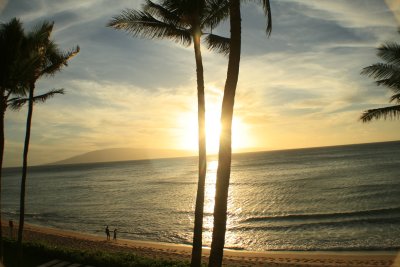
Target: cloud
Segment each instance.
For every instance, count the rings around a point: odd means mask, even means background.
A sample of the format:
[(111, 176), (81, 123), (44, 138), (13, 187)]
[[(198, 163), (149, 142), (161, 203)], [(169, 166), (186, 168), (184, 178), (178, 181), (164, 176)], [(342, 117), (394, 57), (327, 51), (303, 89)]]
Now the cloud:
[[(76, 80), (71, 83), (72, 87), (67, 94), (50, 100), (46, 104), (35, 105), (33, 119), (31, 146), (32, 164), (43, 163), (43, 156), (34, 156), (47, 151), (48, 155), (53, 154), (52, 160), (60, 159), (80, 153), (97, 149), (114, 147), (159, 148), (173, 148), (185, 130), (177, 119), (182, 114), (192, 112), (192, 107), (195, 102), (195, 91), (184, 88), (177, 88), (173, 93), (167, 88), (161, 88), (156, 91), (150, 91), (130, 85), (124, 85), (113, 83), (106, 84), (89, 81)], [(6, 133), (8, 141), (6, 155), (21, 149), (19, 140), (23, 140), (26, 109), (22, 109), (19, 113), (8, 112)], [(7, 156), (8, 164), (15, 164), (15, 160)], [(59, 151), (54, 151), (55, 144), (59, 147)]]
[(7, 5), (8, 4), (8, 0), (0, 0), (0, 14), (2, 12)]
[(385, 2), (388, 7), (392, 12), (397, 21), (398, 24), (400, 24), (400, 3), (396, 0), (385, 0)]
[[(362, 125), (357, 121), (361, 111), (387, 102), (386, 88), (376, 87), (372, 80), (359, 74), (362, 68), (376, 62), (375, 47), (383, 41), (398, 39), (395, 16), (398, 9), (393, 3), (389, 3), (390, 9), (380, 0), (331, 1), (327, 0), (272, 0), (273, 30), (271, 37), (267, 38), (265, 32), (265, 18), (261, 6), (250, 2), (242, 5), (243, 23), (242, 53), (240, 74), (235, 107), (235, 118), (244, 123), (251, 139), (248, 144), (264, 148), (284, 148), (396, 139), (399, 127), (390, 122)], [(54, 88), (66, 88), (67, 94), (53, 99), (42, 105), (35, 106), (32, 139), (31, 159), (33, 164), (53, 161), (96, 149), (127, 146), (132, 147), (154, 146), (167, 148), (180, 147), (188, 127), (196, 128), (196, 88), (195, 63), (192, 47), (183, 47), (168, 40), (145, 40), (134, 38), (125, 33), (105, 27), (106, 23), (124, 8), (138, 8), (143, 1), (120, 0), (116, 1), (94, 0), (82, 1), (14, 0), (8, 2), (1, 12), (2, 18), (6, 20), (16, 16), (23, 20), (27, 29), (45, 19), (55, 21), (54, 38), (61, 48), (67, 50), (77, 45), (81, 46), (81, 52), (71, 60), (69, 66), (52, 78), (42, 79), (37, 85), (38, 93)], [(227, 58), (208, 51), (202, 46), (205, 75), (207, 101), (219, 107), (226, 76)], [(8, 111), (6, 118), (7, 141), (6, 162), (18, 165), (24, 136), (25, 110), (15, 114)], [(226, 22), (217, 32), (227, 36), (229, 28)]]
[(302, 5), (310, 8), (306, 9), (301, 9), (299, 10), (302, 14), (312, 18), (327, 20), (337, 23), (345, 27), (355, 28), (378, 27), (393, 27), (395, 21), (392, 13), (387, 6), (383, 5), (381, 1), (371, 0), (357, 0), (349, 1), (343, 0), (331, 1), (309, 0), (284, 0), (284, 2), (297, 2), (300, 6)]

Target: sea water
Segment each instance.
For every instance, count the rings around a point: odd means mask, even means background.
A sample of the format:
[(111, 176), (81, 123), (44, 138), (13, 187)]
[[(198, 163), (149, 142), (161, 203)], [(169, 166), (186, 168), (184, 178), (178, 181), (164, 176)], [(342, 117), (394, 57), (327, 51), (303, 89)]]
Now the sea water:
[[(400, 248), (400, 142), (368, 144), (239, 154), (233, 155), (231, 180), (229, 192), (226, 243), (227, 248), (263, 251), (268, 250), (387, 250)], [(107, 224), (111, 230), (118, 228), (118, 238), (191, 244), (192, 237), (195, 195), (197, 184), (197, 157), (56, 166), (39, 166), (29, 168), (26, 195), (26, 222), (49, 227), (71, 230), (105, 236), (104, 229)], [(7, 219), (18, 220), (21, 168), (8, 168), (3, 171), (3, 216)], [(215, 157), (209, 157), (205, 192), (204, 245), (210, 245), (212, 233), (213, 211), (217, 162)]]

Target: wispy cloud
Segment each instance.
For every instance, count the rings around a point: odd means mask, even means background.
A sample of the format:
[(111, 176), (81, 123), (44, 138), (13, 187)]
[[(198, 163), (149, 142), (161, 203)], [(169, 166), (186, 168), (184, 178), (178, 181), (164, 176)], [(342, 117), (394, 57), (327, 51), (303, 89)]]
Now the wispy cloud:
[[(357, 121), (362, 110), (387, 103), (387, 94), (385, 88), (376, 87), (371, 79), (360, 76), (361, 68), (377, 62), (375, 47), (386, 40), (398, 40), (396, 15), (399, 11), (393, 0), (382, 1), (378, 0), (281, 0), (272, 2), (273, 32), (269, 39), (265, 33), (265, 18), (261, 7), (250, 2), (243, 5), (243, 34), (241, 68), (234, 115), (246, 128), (249, 146), (263, 148), (284, 148), (399, 139), (400, 126), (394, 122), (376, 122), (365, 125)], [(81, 51), (62, 72), (53, 77), (41, 80), (38, 84), (38, 93), (53, 88), (65, 88), (68, 93), (44, 104), (35, 106), (31, 154), (32, 164), (48, 162), (96, 149), (116, 147), (141, 147), (182, 148), (182, 139), (187, 138), (189, 128), (196, 128), (196, 81), (193, 48), (180, 46), (168, 40), (141, 40), (106, 27), (107, 22), (124, 8), (139, 8), (143, 1), (120, 0), (116, 1), (96, 0), (80, 1), (15, 0), (0, 2), (2, 21), (16, 16), (21, 18), (28, 29), (44, 20), (55, 21), (54, 38), (62, 49), (69, 49), (79, 44)], [(226, 57), (212, 53), (203, 48), (207, 100), (218, 108), (226, 76)], [(25, 111), (17, 113), (6, 112), (6, 162), (10, 165), (18, 165), (21, 154), (25, 120)], [(226, 35), (230, 32), (226, 22), (217, 32)]]

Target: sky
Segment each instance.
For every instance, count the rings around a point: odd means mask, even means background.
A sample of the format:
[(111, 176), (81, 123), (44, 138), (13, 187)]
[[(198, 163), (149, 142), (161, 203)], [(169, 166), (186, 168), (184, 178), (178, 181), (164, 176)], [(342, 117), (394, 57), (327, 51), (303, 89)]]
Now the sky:
[[(285, 149), (400, 140), (400, 124), (399, 120), (375, 121), (365, 125), (358, 120), (363, 110), (388, 105), (390, 93), (386, 88), (376, 86), (371, 78), (359, 75), (363, 67), (379, 62), (375, 49), (385, 41), (399, 41), (400, 1), (394, 0), (271, 0), (273, 31), (268, 39), (265, 33), (266, 21), (259, 1), (246, 1), (242, 6), (242, 57), (234, 112), (233, 147), (235, 152)], [(37, 94), (56, 88), (65, 88), (66, 94), (34, 106), (31, 142), (29, 156), (31, 165), (48, 163), (91, 151), (110, 148), (144, 148), (197, 150), (197, 104), (194, 47), (186, 47), (169, 40), (150, 40), (135, 38), (124, 32), (105, 27), (108, 22), (126, 8), (140, 9), (144, 1), (134, 0), (64, 0), (0, 0), (0, 20), (4, 23), (15, 17), (20, 18), (28, 32), (43, 21), (54, 21), (55, 25), (52, 37), (63, 50), (70, 50), (79, 44), (81, 51), (64, 70), (53, 77), (42, 78), (37, 84)], [(224, 83), (226, 78), (227, 57), (210, 52), (203, 46), (202, 51), (206, 85), (208, 152), (217, 152), (218, 123)], [(26, 108), (18, 112), (7, 110), (5, 129), (6, 133), (5, 166), (20, 166), (26, 121)], [(228, 37), (229, 26), (226, 21), (215, 32)]]

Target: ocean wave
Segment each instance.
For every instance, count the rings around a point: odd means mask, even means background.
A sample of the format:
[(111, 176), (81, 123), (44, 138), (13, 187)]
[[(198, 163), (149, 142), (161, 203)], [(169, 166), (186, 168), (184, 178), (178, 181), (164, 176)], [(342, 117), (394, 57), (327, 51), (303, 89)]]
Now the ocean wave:
[[(56, 214), (48, 212), (44, 213), (36, 212), (38, 213), (32, 212), (33, 213), (28, 212), (25, 212), (25, 217), (52, 217)], [(19, 211), (3, 211), (2, 214), (6, 216), (14, 216), (19, 215)]]
[(9, 216), (14, 216), (19, 215), (19, 211), (2, 211), (2, 215)]
[(149, 185), (192, 185), (197, 184), (197, 181), (172, 181), (164, 180), (161, 180), (157, 181), (148, 181), (142, 182)]
[[(42, 222), (47, 222), (51, 221), (58, 222), (62, 222), (66, 220), (67, 219), (73, 219), (73, 217), (64, 215), (60, 213), (54, 212), (26, 212), (25, 214), (25, 218), (27, 221)], [(3, 216), (9, 219), (17, 219), (19, 216), (19, 211), (6, 211), (1, 213)]]
[(356, 211), (348, 212), (326, 213), (306, 214), (293, 214), (272, 216), (268, 216), (250, 217), (242, 220), (243, 223), (250, 222), (275, 221), (285, 221), (308, 220), (331, 219), (339, 219), (359, 217), (379, 217), (387, 215), (400, 214), (400, 207), (393, 208), (389, 208), (372, 210)]
[(325, 228), (332, 227), (330, 228), (341, 227), (358, 227), (362, 224), (396, 224), (400, 223), (400, 216), (396, 217), (388, 218), (374, 218), (358, 219), (354, 219), (339, 221), (333, 222), (335, 221), (317, 222), (303, 222), (287, 224), (275, 225), (263, 225), (261, 226), (257, 225), (245, 226), (241, 226), (233, 227), (228, 230), (232, 231), (249, 231), (253, 230), (272, 231), (286, 231), (290, 230), (294, 231), (310, 229), (316, 229)]
[(268, 251), (279, 251), (281, 252), (282, 250), (287, 251), (306, 252), (304, 251), (310, 252), (317, 251), (315, 252), (326, 251), (331, 252), (335, 251), (339, 252), (346, 251), (344, 252), (352, 251), (356, 252), (365, 251), (398, 251), (400, 248), (400, 246), (380, 245), (381, 246), (367, 245), (365, 246), (332, 246), (313, 248), (296, 247), (292, 248), (288, 247), (280, 248), (268, 248)]

